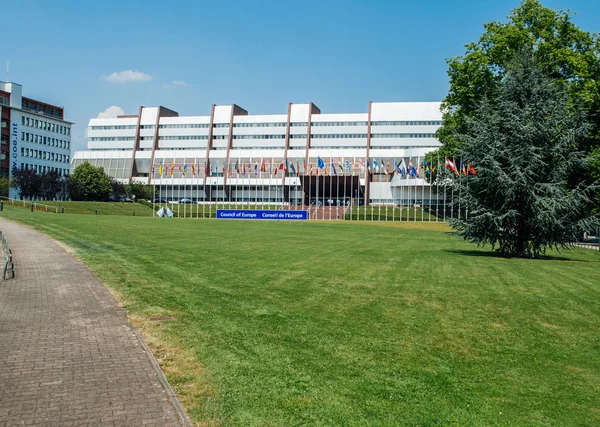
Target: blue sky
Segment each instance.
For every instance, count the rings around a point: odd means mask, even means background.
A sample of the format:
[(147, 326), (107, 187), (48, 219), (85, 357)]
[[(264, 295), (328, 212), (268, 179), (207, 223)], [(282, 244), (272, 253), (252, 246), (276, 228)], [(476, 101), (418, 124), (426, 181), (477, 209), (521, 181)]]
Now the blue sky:
[[(448, 88), (445, 59), (464, 52), (464, 44), (477, 39), (482, 34), (484, 21), (502, 20), (519, 4), (518, 0), (411, 1), (357, 1), (269, 0), (214, 2), (187, 0), (171, 1), (105, 0), (101, 2), (73, 0), (3, 0), (0, 9), (3, 16), (3, 38), (10, 43), (0, 45), (0, 64), (10, 61), (9, 80), (22, 84), (26, 96), (65, 106), (67, 119), (76, 123), (72, 133), (74, 150), (84, 149), (84, 132), (89, 120), (113, 105), (129, 114), (136, 113), (139, 106), (163, 105), (185, 115), (209, 115), (211, 104), (238, 104), (253, 114), (285, 114), (287, 102), (302, 103), (313, 101), (324, 113), (366, 112), (368, 101), (434, 101), (443, 99)], [(597, 31), (600, 3), (596, 0), (549, 0), (542, 2), (548, 7), (576, 12), (575, 23), (587, 31)]]

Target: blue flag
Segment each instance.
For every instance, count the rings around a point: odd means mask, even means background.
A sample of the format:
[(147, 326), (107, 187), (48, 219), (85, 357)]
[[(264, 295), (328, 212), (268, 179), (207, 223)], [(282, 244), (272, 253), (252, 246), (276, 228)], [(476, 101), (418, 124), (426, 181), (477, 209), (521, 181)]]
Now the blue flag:
[(319, 156), (318, 159), (318, 165), (317, 165), (319, 169), (323, 169), (325, 167), (325, 163), (324, 162)]

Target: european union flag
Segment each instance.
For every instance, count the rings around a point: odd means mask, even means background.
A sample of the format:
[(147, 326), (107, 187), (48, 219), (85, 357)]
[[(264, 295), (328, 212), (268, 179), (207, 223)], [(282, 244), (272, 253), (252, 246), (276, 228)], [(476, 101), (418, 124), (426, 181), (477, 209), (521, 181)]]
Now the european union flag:
[(318, 158), (318, 167), (319, 169), (323, 169), (325, 166), (325, 164), (323, 160), (319, 157)]

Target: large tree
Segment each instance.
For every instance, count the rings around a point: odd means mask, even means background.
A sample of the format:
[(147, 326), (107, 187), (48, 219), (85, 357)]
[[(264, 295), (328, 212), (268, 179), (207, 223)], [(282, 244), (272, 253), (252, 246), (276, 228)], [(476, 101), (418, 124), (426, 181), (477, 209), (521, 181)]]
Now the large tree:
[(573, 175), (582, 176), (589, 164), (589, 159), (582, 151), (575, 149), (587, 138), (590, 128), (582, 108), (570, 103), (566, 84), (547, 77), (543, 65), (538, 64), (533, 50), (529, 49), (522, 52), (511, 64), (497, 87), (493, 98), (484, 101), (473, 108), (473, 118), (465, 120), (466, 130), (460, 153), (464, 159), (470, 159), (477, 174), (456, 182), (455, 195), (459, 195), (457, 202), (469, 215), (451, 221), (451, 225), (466, 239), (481, 244), (489, 243), (503, 254), (521, 256), (537, 256), (548, 248), (566, 248), (573, 243), (584, 228), (594, 226), (595, 218), (581, 219), (591, 192), (596, 186), (583, 180), (572, 182)]
[(12, 173), (11, 186), (19, 191), (21, 198), (32, 199), (39, 197), (41, 192), (42, 184), (41, 176), (31, 169), (23, 169), (15, 168)]
[[(570, 11), (556, 11), (543, 6), (538, 0), (523, 0), (518, 8), (512, 11), (505, 22), (491, 22), (484, 25), (485, 30), (477, 42), (467, 44), (465, 54), (447, 60), (449, 68), (450, 89), (442, 105), (444, 122), (437, 135), (443, 145), (439, 156), (458, 156), (462, 141), (461, 137), (467, 130), (467, 121), (477, 110), (484, 99), (492, 99), (496, 97), (504, 79), (508, 65), (524, 47), (533, 50), (536, 62), (551, 79), (568, 83), (569, 103), (581, 103), (591, 125), (589, 136), (578, 141), (581, 149), (600, 155), (600, 61), (600, 40), (597, 34), (591, 34), (580, 29), (573, 23)], [(600, 178), (600, 160), (597, 168), (590, 173)]]
[(88, 162), (84, 162), (75, 169), (71, 177), (70, 182), (69, 194), (73, 200), (84, 201), (105, 201), (112, 192), (111, 180), (102, 167), (95, 167)]
[(41, 182), (40, 191), (39, 195), (46, 200), (51, 200), (55, 198), (58, 194), (62, 192), (63, 188), (63, 180), (60, 174), (56, 171), (49, 171), (41, 174), (40, 178)]

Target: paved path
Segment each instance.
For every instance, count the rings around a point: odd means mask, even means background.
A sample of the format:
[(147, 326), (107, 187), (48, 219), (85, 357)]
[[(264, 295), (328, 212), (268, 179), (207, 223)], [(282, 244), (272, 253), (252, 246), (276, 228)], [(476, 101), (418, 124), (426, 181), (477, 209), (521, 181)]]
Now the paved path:
[(161, 382), (162, 374), (155, 367), (155, 359), (145, 351), (146, 346), (127, 320), (125, 312), (120, 308), (101, 282), (77, 260), (50, 239), (25, 227), (0, 219), (0, 229), (7, 236), (15, 265), (16, 278), (0, 283), (0, 427), (29, 425), (42, 426), (183, 426), (176, 408), (179, 404), (169, 398), (170, 389)]

